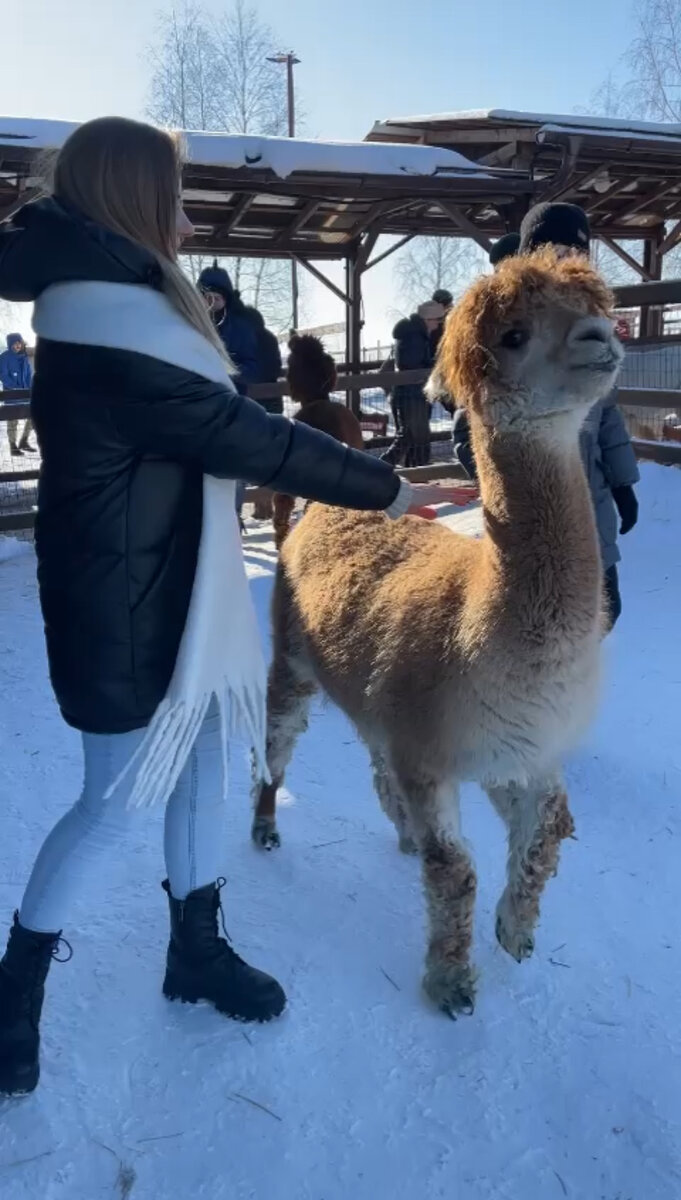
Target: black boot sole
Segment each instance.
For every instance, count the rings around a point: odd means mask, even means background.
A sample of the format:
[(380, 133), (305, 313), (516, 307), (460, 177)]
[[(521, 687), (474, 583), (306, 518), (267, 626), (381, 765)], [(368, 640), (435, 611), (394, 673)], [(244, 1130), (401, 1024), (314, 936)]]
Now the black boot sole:
[(29, 1095), (37, 1089), (40, 1076), (40, 1068), (38, 1064), (32, 1064), (24, 1070), (14, 1070), (11, 1082), (3, 1078), (0, 1072), (0, 1097), (13, 1098), (18, 1098)]
[(178, 1001), (189, 1004), (206, 1003), (211, 1005), (221, 1014), (232, 1020), (242, 1023), (265, 1024), (281, 1016), (286, 1006), (286, 998), (279, 1008), (275, 1007), (272, 1011), (258, 1013), (254, 1012), (246, 1013), (233, 1010), (226, 1005), (205, 995), (202, 989), (180, 988), (166, 977), (163, 986), (163, 994), (165, 998), (172, 1002)]

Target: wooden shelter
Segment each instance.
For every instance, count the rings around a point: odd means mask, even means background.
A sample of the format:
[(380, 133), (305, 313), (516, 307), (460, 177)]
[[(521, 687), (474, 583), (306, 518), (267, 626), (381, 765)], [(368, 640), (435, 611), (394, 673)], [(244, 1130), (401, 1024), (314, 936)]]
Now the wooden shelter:
[[(365, 142), (357, 144), (186, 132), (185, 204), (196, 231), (187, 251), (218, 256), (274, 257), (294, 260), (332, 291), (347, 308), (346, 360), (355, 372), (361, 364), (362, 280), (365, 273), (412, 238), (422, 235), (472, 238), (487, 250), (495, 237), (517, 227), (528, 207), (538, 199), (564, 199), (579, 203), (587, 209), (595, 235), (630, 265), (646, 284), (661, 278), (664, 255), (681, 240), (681, 126), (490, 110), (377, 122)], [(0, 220), (40, 192), (42, 159), (59, 148), (76, 125), (66, 122), (0, 118)], [(652, 287), (644, 298), (642, 334), (656, 333), (658, 292)], [(322, 266), (331, 260), (345, 263), (345, 287), (329, 279)], [(622, 243), (641, 239), (646, 249), (639, 264)], [(385, 234), (389, 239), (377, 253), (376, 242)]]
[[(487, 168), (473, 163), (459, 153), (435, 147), (338, 143), (186, 132), (185, 140), (184, 201), (196, 234), (184, 247), (190, 253), (294, 259), (339, 297), (347, 309), (347, 361), (354, 365), (361, 363), (361, 279), (368, 270), (410, 238), (420, 234), (472, 236), (487, 247), (487, 237), (478, 229), (492, 214), (527, 200), (528, 176), (509, 167)], [(62, 122), (0, 118), (0, 219), (5, 218), (41, 190), (40, 171), (46, 152), (58, 150), (75, 125)], [(330, 281), (318, 264), (334, 260), (346, 263), (345, 289)], [(381, 254), (372, 256), (378, 237), (391, 234), (392, 242)]]
[[(427, 116), (390, 119), (376, 123), (366, 139), (372, 143), (420, 145), (454, 150), (486, 169), (510, 167), (526, 176), (532, 200), (561, 200), (579, 204), (588, 214), (594, 235), (600, 239), (646, 282), (661, 280), (664, 256), (681, 241), (681, 125), (639, 122), (574, 115), (537, 114), (494, 109)], [(523, 214), (524, 199), (495, 212), (468, 214), (482, 233), (491, 238), (518, 227)], [(638, 262), (621, 242), (643, 241), (643, 263)], [(647, 308), (642, 333), (653, 333), (656, 314)], [(648, 296), (661, 294), (651, 289)]]

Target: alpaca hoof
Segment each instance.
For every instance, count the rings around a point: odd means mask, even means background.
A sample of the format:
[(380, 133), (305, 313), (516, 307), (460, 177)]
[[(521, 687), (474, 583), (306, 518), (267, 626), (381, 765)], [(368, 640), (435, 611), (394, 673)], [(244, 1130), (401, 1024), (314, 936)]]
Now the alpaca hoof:
[(266, 817), (258, 817), (254, 819), (251, 832), (254, 843), (259, 847), (268, 851), (281, 847), (281, 839), (274, 820)]
[(403, 834), (399, 836), (399, 849), (404, 855), (415, 856), (419, 854), (419, 848), (414, 838), (409, 835)]
[(499, 943), (506, 952), (519, 963), (531, 957), (535, 948), (535, 940), (533, 934), (528, 930), (518, 926), (514, 926), (503, 914), (499, 913), (496, 920), (496, 936)]
[(445, 966), (429, 966), (423, 981), (423, 986), (426, 993), (438, 1009), (455, 1021), (460, 1015), (472, 1015), (474, 1011), (476, 976), (475, 971), (469, 966)]

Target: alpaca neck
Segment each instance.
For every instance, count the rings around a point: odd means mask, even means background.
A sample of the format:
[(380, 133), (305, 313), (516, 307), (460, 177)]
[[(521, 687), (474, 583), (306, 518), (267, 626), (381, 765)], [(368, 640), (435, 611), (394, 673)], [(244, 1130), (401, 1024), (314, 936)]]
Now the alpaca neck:
[(330, 397), (328, 393), (325, 395), (321, 393), (318, 395), (311, 395), (298, 400), (299, 405), (301, 409), (329, 401)]
[(592, 503), (581, 458), (579, 442), (580, 414), (570, 413), (544, 418), (521, 432), (490, 432), (475, 413), (469, 416), (484, 515), (486, 550), (513, 612), (526, 601), (543, 610), (550, 614), (556, 602), (564, 609), (577, 601), (581, 625), (589, 610), (597, 613), (600, 606), (601, 565)]

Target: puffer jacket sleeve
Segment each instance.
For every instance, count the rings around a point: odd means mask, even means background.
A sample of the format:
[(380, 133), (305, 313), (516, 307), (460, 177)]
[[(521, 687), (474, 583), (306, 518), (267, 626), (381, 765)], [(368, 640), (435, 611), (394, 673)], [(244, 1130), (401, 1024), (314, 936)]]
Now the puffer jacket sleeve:
[(193, 373), (142, 355), (127, 355), (119, 351), (111, 355), (108, 387), (110, 416), (119, 433), (139, 452), (194, 463), (206, 474), (235, 479), (339, 507), (378, 511), (391, 509), (400, 491), (400, 480), (390, 466), (365, 453), (347, 448), (327, 435), (283, 417), (268, 415), (260, 405), (235, 392), (231, 387), (209, 381)]
[(617, 404), (617, 393), (613, 392), (606, 400), (603, 406), (598, 435), (598, 440), (603, 468), (610, 489), (625, 486), (630, 486), (638, 482), (640, 477), (635, 454), (622, 413)]

